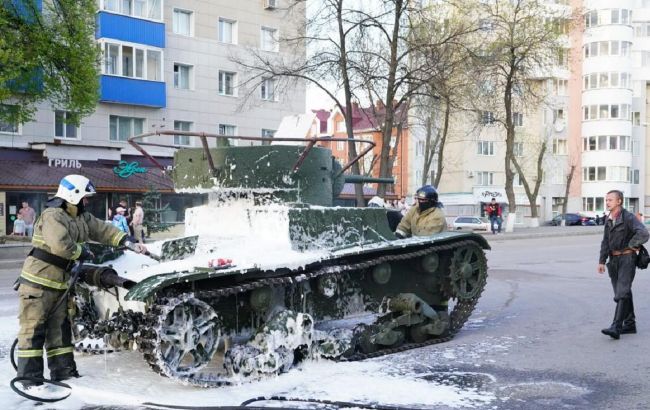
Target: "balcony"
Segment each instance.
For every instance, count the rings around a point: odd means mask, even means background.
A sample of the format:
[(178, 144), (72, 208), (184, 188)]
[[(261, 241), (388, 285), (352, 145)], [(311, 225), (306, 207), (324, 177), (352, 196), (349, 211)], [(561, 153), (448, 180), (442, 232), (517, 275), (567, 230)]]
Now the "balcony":
[(97, 13), (97, 20), (96, 39), (109, 38), (134, 43), (147, 45), (161, 48), (165, 48), (165, 25), (162, 23), (101, 11)]
[(100, 82), (100, 102), (144, 106), (159, 108), (166, 108), (166, 86), (164, 82), (152, 81), (122, 77), (107, 75), (101, 75)]

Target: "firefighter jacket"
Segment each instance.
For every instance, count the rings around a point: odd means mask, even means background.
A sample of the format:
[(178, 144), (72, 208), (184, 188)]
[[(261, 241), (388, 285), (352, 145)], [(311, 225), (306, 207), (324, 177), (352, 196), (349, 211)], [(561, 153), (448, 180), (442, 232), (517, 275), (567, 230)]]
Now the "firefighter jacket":
[[(67, 260), (73, 261), (78, 259), (82, 252), (82, 244), (90, 240), (117, 247), (127, 235), (111, 224), (103, 221), (86, 212), (77, 215), (77, 207), (73, 205), (63, 202), (63, 206), (46, 208), (34, 226), (34, 234), (32, 240), (33, 247)], [(28, 255), (20, 275), (19, 282), (42, 288), (47, 288), (61, 291), (66, 289), (70, 273), (60, 267)]]
[(409, 209), (409, 210), (398, 225), (396, 232), (405, 237), (412, 236), (429, 236), (446, 230), (447, 225), (444, 212), (441, 208), (433, 207), (421, 212), (416, 204)]

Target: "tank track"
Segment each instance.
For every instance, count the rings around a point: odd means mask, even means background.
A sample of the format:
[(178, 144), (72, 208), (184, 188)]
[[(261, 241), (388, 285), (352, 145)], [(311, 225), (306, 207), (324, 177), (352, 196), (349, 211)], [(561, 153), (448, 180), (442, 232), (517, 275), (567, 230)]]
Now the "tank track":
[[(195, 292), (194, 296), (199, 299), (208, 298), (218, 298), (246, 292), (268, 286), (275, 286), (282, 285), (287, 286), (320, 277), (371, 268), (382, 263), (394, 261), (402, 261), (420, 257), (436, 252), (455, 250), (465, 246), (481, 248), (474, 240), (463, 240), (445, 244), (432, 246), (416, 251), (395, 255), (385, 255), (361, 262), (322, 267), (311, 272), (298, 272), (294, 274), (280, 277), (262, 278), (245, 283), (213, 290), (203, 290)], [(195, 373), (190, 375), (172, 374), (165, 370), (165, 366), (159, 362), (159, 356), (155, 353), (156, 346), (152, 338), (156, 333), (157, 327), (161, 321), (161, 316), (169, 312), (169, 305), (177, 303), (174, 297), (166, 297), (158, 300), (157, 304), (152, 306), (144, 322), (144, 328), (140, 334), (139, 347), (146, 360), (153, 370), (160, 374), (185, 384), (203, 387), (217, 387), (233, 384), (230, 380), (218, 375), (207, 373)], [(487, 265), (484, 257), (480, 261), (480, 268), (486, 273), (471, 298), (465, 300), (457, 299), (456, 304), (450, 314), (450, 327), (446, 336), (432, 339), (421, 343), (407, 343), (394, 348), (383, 349), (369, 354), (357, 353), (349, 357), (336, 359), (342, 362), (356, 361), (373, 358), (449, 341), (457, 334), (471, 315), (485, 286), (487, 275)]]

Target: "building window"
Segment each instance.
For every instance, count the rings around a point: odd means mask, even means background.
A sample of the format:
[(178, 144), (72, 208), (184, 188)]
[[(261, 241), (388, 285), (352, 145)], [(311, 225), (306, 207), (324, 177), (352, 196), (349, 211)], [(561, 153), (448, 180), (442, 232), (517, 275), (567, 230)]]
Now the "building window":
[(482, 125), (492, 124), (495, 122), (494, 113), (489, 111), (481, 111), (480, 114), (480, 120)]
[(568, 80), (558, 79), (554, 79), (553, 82), (553, 90), (555, 94), (555, 95), (564, 96), (569, 95), (567, 94), (568, 86)]
[(514, 142), (513, 147), (513, 155), (517, 157), (523, 157), (524, 153), (524, 143), (522, 142)]
[(604, 212), (604, 197), (583, 197), (583, 211)]
[(607, 167), (583, 167), (583, 182), (604, 181), (607, 179)]
[[(184, 121), (174, 121), (174, 131), (191, 131), (192, 127), (192, 122)], [(186, 135), (174, 135), (174, 144), (179, 145), (190, 146), (190, 136)]]
[(266, 129), (262, 129), (261, 132), (261, 137), (265, 138), (269, 138), (269, 139), (273, 138), (276, 131), (277, 130)]
[(219, 18), (218, 29), (218, 38), (220, 42), (230, 44), (237, 44), (237, 24), (235, 20), (232, 20), (223, 18)]
[(598, 12), (596, 9), (585, 14), (585, 27), (590, 28), (588, 27), (593, 27), (598, 25)]
[(174, 65), (174, 88), (181, 89), (192, 89), (192, 78), (193, 66), (176, 63)]
[(219, 94), (229, 96), (235, 96), (235, 89), (236, 73), (233, 72), (219, 71)]
[(346, 125), (344, 120), (343, 120), (336, 122), (336, 131), (339, 132), (346, 132)]
[(266, 51), (270, 51), (277, 52), (279, 49), (278, 35), (278, 31), (279, 30), (267, 27), (261, 27), (261, 49)]
[(583, 106), (583, 120), (613, 119), (630, 120), (630, 111), (631, 107), (630, 104), (615, 104), (611, 105), (606, 104)]
[(18, 123), (16, 122), (8, 122), (1, 120), (0, 121), (0, 134), (19, 134), (20, 132), (20, 128)]
[(478, 155), (487, 156), (493, 156), (494, 154), (494, 142), (492, 141), (478, 141), (477, 144), (477, 153)]
[(476, 183), (477, 185), (486, 186), (493, 185), (494, 179), (494, 173), (492, 172), (485, 172), (481, 171), (476, 173)]
[(515, 126), (523, 126), (523, 113), (513, 112), (513, 122)]
[(178, 9), (174, 8), (173, 11), (173, 33), (185, 36), (192, 36), (192, 28), (193, 12), (186, 10)]
[(63, 138), (74, 139), (78, 138), (77, 127), (73, 124), (68, 122), (69, 116), (69, 112), (58, 110), (54, 110), (55, 118), (55, 137), (59, 138)]
[(554, 155), (568, 155), (567, 140), (563, 139), (553, 139), (552, 151)]
[(264, 79), (261, 83), (261, 98), (264, 100), (271, 101), (275, 101), (275, 80), (273, 79)]
[(224, 124), (219, 124), (218, 129), (218, 134), (220, 135), (231, 136), (235, 136), (236, 134), (236, 126), (232, 125)]
[(640, 175), (640, 171), (638, 169), (634, 169), (636, 170), (633, 170), (633, 174), (632, 181), (633, 184), (639, 184)]
[(162, 0), (103, 0), (102, 9), (108, 11), (130, 16), (155, 20), (161, 20), (162, 14)]
[(127, 45), (112, 43), (104, 43), (103, 47), (104, 51), (104, 55), (103, 74), (150, 80), (153, 81), (163, 81), (162, 66), (162, 51), (155, 49), (140, 47), (134, 47)]
[(340, 151), (345, 151), (345, 141), (337, 141), (337, 150)]
[(128, 138), (132, 136), (142, 134), (144, 129), (144, 118), (135, 118), (110, 115), (109, 118), (109, 133), (110, 141), (127, 141)]
[(425, 152), (425, 141), (418, 141), (416, 147), (416, 156), (423, 156)]

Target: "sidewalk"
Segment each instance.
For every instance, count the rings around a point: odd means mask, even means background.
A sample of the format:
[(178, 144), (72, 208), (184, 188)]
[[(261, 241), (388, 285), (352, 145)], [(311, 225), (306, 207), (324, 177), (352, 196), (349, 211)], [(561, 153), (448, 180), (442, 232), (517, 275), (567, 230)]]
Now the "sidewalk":
[(476, 232), (483, 235), (489, 242), (496, 241), (535, 238), (566, 236), (584, 236), (588, 235), (595, 236), (602, 236), (604, 226), (541, 226), (536, 228), (515, 227), (514, 232), (505, 233), (503, 230), (501, 234), (494, 235), (490, 232)]

